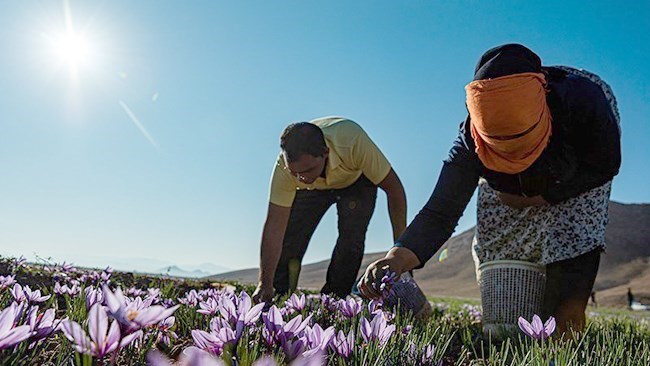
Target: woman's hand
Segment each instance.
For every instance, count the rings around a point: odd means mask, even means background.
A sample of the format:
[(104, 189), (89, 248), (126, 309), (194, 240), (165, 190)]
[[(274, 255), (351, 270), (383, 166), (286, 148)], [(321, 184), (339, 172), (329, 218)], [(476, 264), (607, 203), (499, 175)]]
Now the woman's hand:
[(548, 204), (541, 195), (530, 197), (525, 197), (502, 192), (497, 192), (498, 196), (502, 203), (512, 208), (518, 209), (522, 209), (528, 207), (538, 206), (542, 206)]
[(416, 255), (409, 249), (401, 247), (393, 247), (384, 257), (370, 264), (367, 268), (364, 275), (360, 280), (358, 286), (359, 291), (364, 297), (372, 299), (377, 299), (381, 297), (381, 292), (380, 287), (382, 277), (389, 271), (394, 272), (398, 278), (402, 273), (410, 270), (420, 264), (420, 262)]

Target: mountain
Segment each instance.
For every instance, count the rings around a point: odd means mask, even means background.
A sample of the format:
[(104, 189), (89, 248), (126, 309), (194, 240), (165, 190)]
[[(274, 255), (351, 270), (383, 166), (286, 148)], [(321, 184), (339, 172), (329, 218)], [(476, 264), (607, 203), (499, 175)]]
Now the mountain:
[[(636, 300), (650, 304), (650, 204), (623, 204), (611, 201), (609, 208), (609, 222), (606, 232), (607, 251), (601, 258), (600, 269), (594, 286), (598, 303), (609, 306), (627, 306), (626, 296), (627, 288), (632, 287)], [(474, 265), (471, 250), (471, 243), (474, 232), (472, 228), (449, 239), (441, 249), (448, 248), (448, 258), (442, 262), (438, 261), (439, 252), (420, 270), (415, 271), (415, 278), (422, 289), (427, 295), (479, 298), (480, 294), (476, 281)], [(329, 260), (303, 265), (298, 286), (303, 288), (318, 289), (323, 286)], [(214, 280), (236, 280), (247, 283), (257, 283), (258, 268), (230, 272), (208, 277)], [(363, 273), (368, 264), (381, 257), (385, 253), (370, 253), (365, 255), (359, 275)]]
[[(232, 269), (216, 264), (204, 262), (198, 265), (181, 263), (175, 263), (168, 261), (149, 258), (135, 257), (131, 258), (96, 256), (76, 256), (66, 258), (67, 261), (79, 266), (90, 268), (98, 268), (102, 269), (109, 266), (118, 271), (155, 274), (165, 274), (171, 268), (173, 272), (178, 274), (173, 276), (184, 277), (183, 273), (187, 273), (189, 277), (204, 277), (229, 271)], [(59, 263), (63, 260), (54, 260)]]
[(210, 275), (210, 273), (202, 271), (197, 269), (190, 271), (184, 270), (176, 266), (169, 266), (160, 269), (156, 271), (150, 272), (150, 274), (162, 274), (175, 277), (197, 278), (201, 278)]

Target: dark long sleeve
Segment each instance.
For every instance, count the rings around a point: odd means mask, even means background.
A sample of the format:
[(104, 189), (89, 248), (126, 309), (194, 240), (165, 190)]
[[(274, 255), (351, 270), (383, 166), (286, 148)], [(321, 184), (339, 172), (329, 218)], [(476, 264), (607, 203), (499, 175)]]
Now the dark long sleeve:
[(601, 186), (611, 180), (617, 175), (621, 164), (620, 133), (616, 119), (610, 105), (600, 87), (592, 83), (579, 80), (573, 88), (579, 90), (568, 106), (572, 123), (577, 124), (574, 128), (577, 135), (573, 148), (576, 153), (577, 161), (576, 171), (572, 178), (565, 181), (551, 182), (542, 197), (552, 205), (577, 196), (594, 188)]
[(428, 201), (403, 233), (395, 245), (407, 248), (414, 252), (420, 261), (420, 265), (416, 268), (421, 268), (452, 235), (456, 226), (477, 186), (480, 173), (480, 162), (468, 145), (465, 131), (466, 121), (461, 126), (459, 135), (450, 151), (449, 156), (445, 161), (434, 190)]

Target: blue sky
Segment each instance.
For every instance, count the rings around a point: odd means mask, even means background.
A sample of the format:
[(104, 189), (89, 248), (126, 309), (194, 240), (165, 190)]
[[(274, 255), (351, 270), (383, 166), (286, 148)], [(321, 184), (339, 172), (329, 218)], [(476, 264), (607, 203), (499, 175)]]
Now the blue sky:
[[(485, 50), (501, 43), (522, 42), (537, 52), (546, 65), (560, 64), (582, 67), (598, 74), (611, 85), (618, 99), (623, 128), (623, 167), (613, 186), (612, 199), (627, 203), (650, 202), (648, 159), (650, 80), (650, 2), (617, 4), (597, 2), (369, 1), (215, 1), (211, 2), (135, 1), (0, 2), (0, 112), (0, 255), (37, 255), (102, 267), (113, 258), (148, 258), (182, 264), (214, 263), (235, 269), (257, 266), (271, 167), (277, 155), (279, 134), (288, 123), (329, 115), (343, 115), (361, 124), (390, 160), (407, 189), (409, 221), (428, 198), (460, 122), (466, 115), (463, 86), (471, 80), (475, 62)], [(385, 251), (392, 245), (385, 196), (381, 194), (367, 237), (367, 252)], [(336, 215), (332, 208), (317, 230), (306, 256), (307, 263), (329, 257), (336, 237)], [(74, 67), (56, 39), (69, 25), (75, 34), (83, 34), (87, 45), (86, 57)], [(458, 231), (471, 227), (476, 219), (473, 201), (459, 224)]]

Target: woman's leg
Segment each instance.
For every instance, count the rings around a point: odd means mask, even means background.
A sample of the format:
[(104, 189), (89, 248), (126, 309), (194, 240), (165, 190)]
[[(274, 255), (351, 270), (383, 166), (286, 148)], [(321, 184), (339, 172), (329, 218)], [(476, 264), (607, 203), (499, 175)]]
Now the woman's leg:
[(585, 324), (585, 310), (592, 291), (600, 260), (601, 248), (597, 248), (591, 251), (574, 258), (553, 263), (547, 265), (547, 279), (543, 310), (543, 316), (544, 320), (551, 316), (555, 317), (559, 335), (566, 334), (571, 329), (575, 331), (583, 331)]

